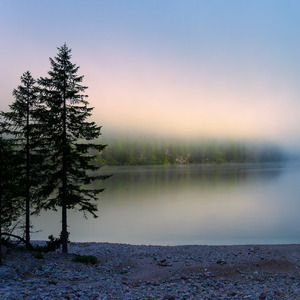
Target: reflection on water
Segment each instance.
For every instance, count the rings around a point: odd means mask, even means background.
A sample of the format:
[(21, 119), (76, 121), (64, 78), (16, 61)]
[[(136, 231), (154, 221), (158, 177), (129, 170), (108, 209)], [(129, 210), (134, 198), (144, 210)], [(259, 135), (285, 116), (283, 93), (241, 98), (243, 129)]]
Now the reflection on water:
[[(99, 218), (85, 220), (79, 212), (69, 211), (70, 239), (74, 241), (101, 241), (140, 244), (158, 244), (165, 245), (188, 244), (235, 244), (258, 243), (300, 243), (300, 221), (298, 214), (300, 207), (300, 188), (298, 183), (300, 168), (270, 164), (233, 164), (231, 165), (195, 165), (120, 167), (103, 168), (103, 172), (114, 173), (112, 178), (102, 184), (106, 187), (99, 202)], [(32, 239), (46, 239), (49, 234), (59, 235), (60, 229), (60, 213), (47, 212), (34, 220), (35, 228), (44, 230), (33, 235)]]

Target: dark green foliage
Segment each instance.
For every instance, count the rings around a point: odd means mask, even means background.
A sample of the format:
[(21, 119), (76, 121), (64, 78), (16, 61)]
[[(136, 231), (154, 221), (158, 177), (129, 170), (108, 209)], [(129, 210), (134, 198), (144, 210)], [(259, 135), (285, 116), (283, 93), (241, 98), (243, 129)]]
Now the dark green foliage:
[(10, 229), (17, 220), (18, 220), (22, 213), (22, 195), (24, 191), (19, 185), (20, 180), (18, 170), (18, 163), (20, 162), (20, 158), (13, 150), (12, 146), (11, 141), (4, 139), (0, 136), (0, 197), (1, 219), (1, 227), (7, 231), (10, 231)]
[(2, 264), (1, 250), (3, 241), (2, 234), (3, 230), (10, 232), (15, 227), (19, 220), (22, 215), (22, 195), (24, 191), (19, 188), (19, 184), (20, 178), (17, 165), (20, 161), (20, 157), (13, 151), (13, 147), (11, 141), (3, 138), (2, 135), (3, 123), (0, 123), (0, 264)]
[(104, 189), (94, 189), (87, 187), (93, 180), (105, 179), (110, 176), (102, 176), (97, 172), (99, 167), (91, 163), (96, 156), (89, 154), (93, 151), (103, 151), (106, 145), (96, 144), (92, 142), (100, 136), (100, 127), (93, 122), (88, 122), (87, 118), (91, 116), (92, 108), (88, 107), (87, 97), (84, 93), (87, 88), (81, 84), (83, 77), (77, 75), (78, 67), (70, 62), (71, 56), (71, 51), (65, 43), (62, 47), (58, 48), (58, 54), (54, 59), (50, 58), (51, 69), (48, 73), (49, 77), (41, 78), (38, 81), (40, 88), (40, 100), (42, 104), (39, 114), (39, 124), (41, 124), (43, 131), (43, 136), (48, 142), (48, 163), (46, 172), (48, 180), (44, 181), (44, 193), (46, 195), (51, 193), (51, 197), (44, 201), (43, 208), (48, 209), (55, 209), (62, 206), (62, 238), (63, 252), (67, 252), (67, 209), (72, 209), (76, 207), (85, 213), (88, 212), (96, 217), (97, 206), (96, 205), (97, 195)]
[(90, 255), (80, 255), (78, 254), (77, 256), (76, 254), (72, 260), (75, 262), (79, 262), (87, 264), (96, 264), (98, 260), (96, 256)]

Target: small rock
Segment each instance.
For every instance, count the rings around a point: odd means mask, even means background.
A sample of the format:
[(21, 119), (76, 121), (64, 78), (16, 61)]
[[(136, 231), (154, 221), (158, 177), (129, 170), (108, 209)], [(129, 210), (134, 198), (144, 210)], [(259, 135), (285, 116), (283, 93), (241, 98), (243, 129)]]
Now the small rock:
[(263, 292), (262, 292), (259, 297), (260, 300), (262, 300), (266, 299), (266, 294)]
[(227, 264), (227, 262), (223, 259), (218, 260), (216, 263), (222, 265)]
[(175, 300), (175, 297), (170, 295), (165, 295), (163, 299), (166, 300)]

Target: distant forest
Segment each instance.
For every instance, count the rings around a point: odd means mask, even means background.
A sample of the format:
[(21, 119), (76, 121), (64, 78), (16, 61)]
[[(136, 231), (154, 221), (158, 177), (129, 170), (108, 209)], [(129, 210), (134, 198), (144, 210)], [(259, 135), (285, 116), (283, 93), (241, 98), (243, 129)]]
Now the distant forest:
[(284, 156), (280, 148), (274, 145), (235, 141), (228, 141), (224, 142), (213, 140), (204, 140), (187, 142), (179, 141), (167, 141), (160, 139), (156, 139), (116, 137), (104, 142), (109, 145), (103, 151), (98, 154), (97, 161), (103, 165), (143, 165), (166, 164), (208, 163), (250, 162), (271, 162), (284, 160)]

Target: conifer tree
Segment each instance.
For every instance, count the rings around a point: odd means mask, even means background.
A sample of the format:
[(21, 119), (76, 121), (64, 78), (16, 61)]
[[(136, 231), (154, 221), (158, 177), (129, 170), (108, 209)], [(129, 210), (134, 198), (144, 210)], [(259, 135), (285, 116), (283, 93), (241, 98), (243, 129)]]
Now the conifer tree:
[(33, 196), (38, 184), (36, 180), (39, 178), (36, 168), (40, 162), (38, 159), (37, 149), (40, 141), (37, 131), (38, 127), (36, 123), (35, 110), (37, 106), (37, 100), (38, 90), (35, 79), (34, 79), (29, 71), (26, 71), (21, 77), (21, 84), (17, 88), (13, 90), (13, 95), (15, 99), (15, 102), (9, 106), (10, 111), (2, 114), (6, 122), (5, 123), (6, 131), (12, 138), (15, 150), (17, 150), (23, 159), (21, 160), (20, 170), (23, 174), (24, 181), (19, 183), (24, 187), (25, 208), (26, 214), (25, 228), (26, 248), (30, 249), (30, 209), (34, 196)]
[(58, 207), (62, 207), (62, 249), (66, 254), (68, 250), (67, 244), (68, 240), (67, 223), (67, 209), (79, 208), (81, 211), (90, 213), (96, 218), (97, 205), (96, 207), (97, 194), (103, 191), (103, 189), (94, 189), (89, 186), (91, 182), (97, 179), (105, 179), (109, 176), (102, 176), (95, 172), (100, 168), (91, 163), (95, 156), (90, 154), (92, 149), (99, 151), (104, 149), (105, 145), (96, 144), (92, 141), (100, 137), (100, 127), (93, 122), (88, 122), (87, 119), (91, 114), (92, 108), (88, 107), (87, 97), (84, 93), (87, 88), (82, 85), (83, 76), (78, 76), (77, 74), (79, 67), (71, 62), (71, 51), (65, 43), (63, 46), (58, 48), (58, 53), (56, 57), (50, 59), (51, 69), (48, 73), (48, 77), (40, 78), (38, 82), (40, 86), (40, 100), (44, 105), (44, 113), (40, 113), (41, 118), (39, 123), (43, 126), (44, 136), (49, 140), (49, 149), (48, 180), (45, 187), (49, 189), (47, 193), (52, 192), (51, 197), (49, 197), (43, 206), (46, 209), (56, 209)]

